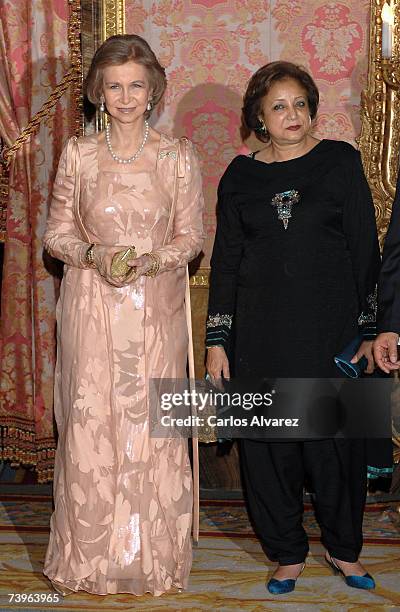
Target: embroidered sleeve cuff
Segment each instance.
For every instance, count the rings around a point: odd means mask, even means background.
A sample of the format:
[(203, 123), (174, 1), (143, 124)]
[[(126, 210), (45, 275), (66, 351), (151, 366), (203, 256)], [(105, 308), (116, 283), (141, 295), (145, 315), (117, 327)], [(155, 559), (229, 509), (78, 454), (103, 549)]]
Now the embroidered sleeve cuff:
[(208, 316), (206, 327), (206, 347), (217, 346), (225, 347), (226, 344), (229, 338), (230, 331), (232, 324), (232, 315), (216, 313), (218, 314)]
[(364, 326), (360, 328), (360, 331), (362, 335), (364, 340), (374, 340), (377, 334), (377, 329), (375, 324), (370, 324)]
[(360, 331), (363, 336), (366, 340), (370, 339), (374, 339), (376, 335), (376, 326), (377, 304), (377, 291), (375, 287), (374, 292), (370, 294), (367, 298), (367, 306), (358, 319), (358, 323)]

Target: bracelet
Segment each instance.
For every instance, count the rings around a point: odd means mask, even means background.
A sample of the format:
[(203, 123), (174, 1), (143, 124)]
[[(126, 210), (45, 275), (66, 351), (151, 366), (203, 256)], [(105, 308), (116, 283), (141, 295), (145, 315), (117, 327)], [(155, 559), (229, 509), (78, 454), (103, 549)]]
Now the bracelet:
[(159, 271), (161, 264), (160, 256), (155, 253), (151, 252), (149, 253), (145, 253), (143, 254), (149, 256), (152, 260), (152, 265), (149, 269), (144, 275), (150, 277), (155, 277)]
[(90, 245), (86, 252), (85, 257), (85, 261), (88, 267), (91, 268), (96, 268), (96, 265), (94, 261), (93, 253), (93, 249), (95, 245), (94, 243)]

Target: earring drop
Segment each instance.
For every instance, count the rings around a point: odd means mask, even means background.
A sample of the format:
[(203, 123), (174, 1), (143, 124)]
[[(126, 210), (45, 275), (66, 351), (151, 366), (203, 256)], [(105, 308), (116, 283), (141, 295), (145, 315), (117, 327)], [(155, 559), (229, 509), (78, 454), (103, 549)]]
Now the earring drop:
[(147, 111), (151, 111), (152, 109), (152, 104), (150, 100), (149, 100), (147, 104)]
[(257, 130), (259, 132), (264, 136), (267, 136), (268, 132), (263, 119), (259, 119), (259, 126)]
[(102, 98), (100, 105), (99, 109), (100, 109), (101, 112), (105, 112), (105, 104), (103, 99)]

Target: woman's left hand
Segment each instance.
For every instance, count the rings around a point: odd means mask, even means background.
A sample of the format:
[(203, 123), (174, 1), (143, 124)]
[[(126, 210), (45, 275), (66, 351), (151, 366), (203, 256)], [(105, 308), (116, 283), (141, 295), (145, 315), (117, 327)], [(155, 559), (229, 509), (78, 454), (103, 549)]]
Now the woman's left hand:
[(361, 344), (358, 350), (354, 356), (351, 360), (351, 363), (357, 363), (364, 355), (367, 359), (368, 365), (364, 372), (368, 374), (372, 374), (374, 372), (375, 366), (372, 349), (373, 341), (368, 340), (364, 340)]
[(137, 278), (142, 275), (144, 275), (147, 271), (151, 269), (154, 263), (151, 257), (147, 255), (143, 255), (132, 260), (131, 258), (125, 262), (130, 266), (135, 269), (135, 277)]

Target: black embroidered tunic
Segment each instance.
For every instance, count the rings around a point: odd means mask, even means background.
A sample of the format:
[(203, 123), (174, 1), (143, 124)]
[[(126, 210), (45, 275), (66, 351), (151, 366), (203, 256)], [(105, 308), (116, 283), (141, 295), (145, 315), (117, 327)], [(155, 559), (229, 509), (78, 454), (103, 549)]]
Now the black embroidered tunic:
[(232, 161), (222, 178), (218, 189), (217, 230), (211, 264), (209, 307), (207, 327), (207, 346), (222, 344), (228, 351), (232, 371), (235, 376), (330, 377), (340, 375), (333, 359), (358, 333), (360, 324), (368, 334), (375, 317), (376, 308), (374, 295), (380, 264), (380, 258), (372, 198), (363, 172), (360, 155), (350, 144), (340, 141), (322, 140), (308, 153), (298, 158), (283, 162), (265, 163), (249, 156), (240, 155)]

